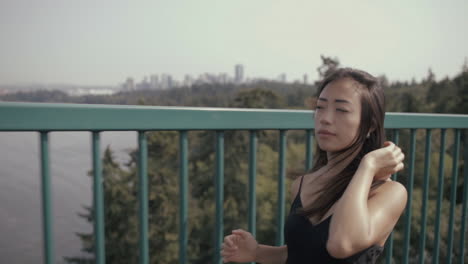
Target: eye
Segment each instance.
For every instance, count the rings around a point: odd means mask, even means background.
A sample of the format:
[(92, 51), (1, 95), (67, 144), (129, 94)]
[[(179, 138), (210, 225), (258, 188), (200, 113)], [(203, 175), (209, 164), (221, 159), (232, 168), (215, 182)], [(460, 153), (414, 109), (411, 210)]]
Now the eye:
[(338, 108), (337, 111), (340, 112), (344, 112), (345, 113), (350, 111), (346, 111), (348, 110)]
[(323, 108), (322, 106), (316, 106), (316, 110), (320, 109), (324, 109)]

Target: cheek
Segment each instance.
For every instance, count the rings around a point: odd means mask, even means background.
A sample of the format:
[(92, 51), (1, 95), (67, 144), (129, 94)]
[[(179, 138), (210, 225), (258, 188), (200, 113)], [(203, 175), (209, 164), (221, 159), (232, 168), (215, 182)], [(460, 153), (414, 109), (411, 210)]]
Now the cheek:
[(342, 136), (342, 138), (346, 140), (349, 144), (353, 139), (355, 139), (358, 133), (358, 131), (360, 123), (360, 118), (346, 118), (340, 122), (342, 124), (340, 130), (343, 131)]

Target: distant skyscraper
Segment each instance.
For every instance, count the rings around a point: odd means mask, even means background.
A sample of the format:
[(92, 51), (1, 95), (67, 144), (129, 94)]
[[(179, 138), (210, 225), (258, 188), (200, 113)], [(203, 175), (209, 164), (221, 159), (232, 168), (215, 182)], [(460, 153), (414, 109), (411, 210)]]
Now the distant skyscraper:
[(169, 89), (173, 87), (173, 80), (171, 75), (167, 74), (162, 74), (161, 79), (161, 89)]
[(279, 81), (285, 83), (286, 81), (286, 75), (287, 74), (283, 73), (279, 75)]
[(220, 82), (222, 84), (226, 84), (228, 81), (228, 77), (227, 73), (220, 73), (218, 76), (218, 82)]
[(193, 85), (194, 81), (194, 80), (190, 75), (186, 74), (184, 78), (184, 80), (183, 85), (189, 87)]
[(236, 64), (238, 65), (235, 65), (235, 80), (234, 78), (235, 83), (242, 83), (244, 78), (244, 66), (240, 64)]
[(303, 84), (307, 84), (308, 82), (308, 76), (309, 75), (305, 74), (303, 76)]
[(157, 89), (159, 84), (158, 75), (154, 74), (152, 76), (151, 74), (150, 81), (150, 85), (151, 89)]
[(132, 77), (128, 77), (126, 81), (123, 86), (124, 90), (129, 91), (135, 90), (135, 86), (134, 79)]
[(150, 89), (150, 83), (148, 81), (148, 77), (146, 76), (144, 76), (143, 81), (142, 79), (141, 83), (137, 84), (137, 89), (144, 89), (142, 90)]

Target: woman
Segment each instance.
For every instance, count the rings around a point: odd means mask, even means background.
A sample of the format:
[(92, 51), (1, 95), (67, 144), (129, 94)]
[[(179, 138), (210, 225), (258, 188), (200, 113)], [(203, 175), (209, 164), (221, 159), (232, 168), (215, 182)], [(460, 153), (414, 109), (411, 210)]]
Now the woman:
[(376, 78), (366, 72), (345, 67), (336, 71), (326, 78), (320, 86), (314, 120), (317, 145), (317, 157), (311, 172), (294, 180), (291, 190), (294, 200), (284, 228), (286, 245), (277, 247), (258, 244), (251, 234), (242, 230), (234, 230), (231, 235), (225, 237), (221, 253), (224, 262), (245, 262), (254, 261), (260, 263), (282, 264), (321, 263), (374, 263), (383, 249), (384, 244), (406, 206), (407, 192), (403, 185), (390, 179), (391, 174), (403, 169), (404, 155), (399, 147), (388, 141), (384, 142), (384, 93)]

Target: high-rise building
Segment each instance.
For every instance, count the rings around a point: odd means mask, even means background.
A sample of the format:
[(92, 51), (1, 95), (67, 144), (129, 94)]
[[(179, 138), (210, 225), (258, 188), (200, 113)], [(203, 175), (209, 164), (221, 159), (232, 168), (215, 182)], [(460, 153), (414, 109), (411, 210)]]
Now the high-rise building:
[(150, 83), (148, 81), (148, 77), (146, 76), (144, 76), (143, 80), (138, 84), (137, 85), (137, 89), (145, 90), (150, 89)]
[(184, 77), (183, 87), (184, 86), (191, 87), (193, 85), (194, 81), (193, 77), (190, 75), (186, 74)]
[(244, 66), (240, 64), (236, 64), (238, 65), (235, 65), (235, 77), (234, 79), (235, 83), (239, 84), (243, 82), (244, 76)]
[(287, 74), (283, 73), (281, 74), (280, 74), (278, 78), (280, 82), (281, 82), (285, 83), (286, 81), (286, 75)]
[(218, 82), (222, 84), (226, 84), (228, 81), (228, 77), (227, 73), (219, 73), (218, 78)]
[(150, 81), (150, 85), (151, 89), (157, 89), (159, 85), (158, 75), (154, 74), (152, 76), (151, 74)]
[(303, 76), (303, 84), (308, 84), (308, 76), (309, 75), (305, 74)]
[(169, 89), (173, 87), (173, 80), (171, 75), (167, 74), (162, 74), (161, 79), (161, 89)]
[(123, 85), (123, 90), (128, 91), (130, 91), (135, 90), (135, 86), (134, 79), (132, 77), (128, 77), (124, 84)]

